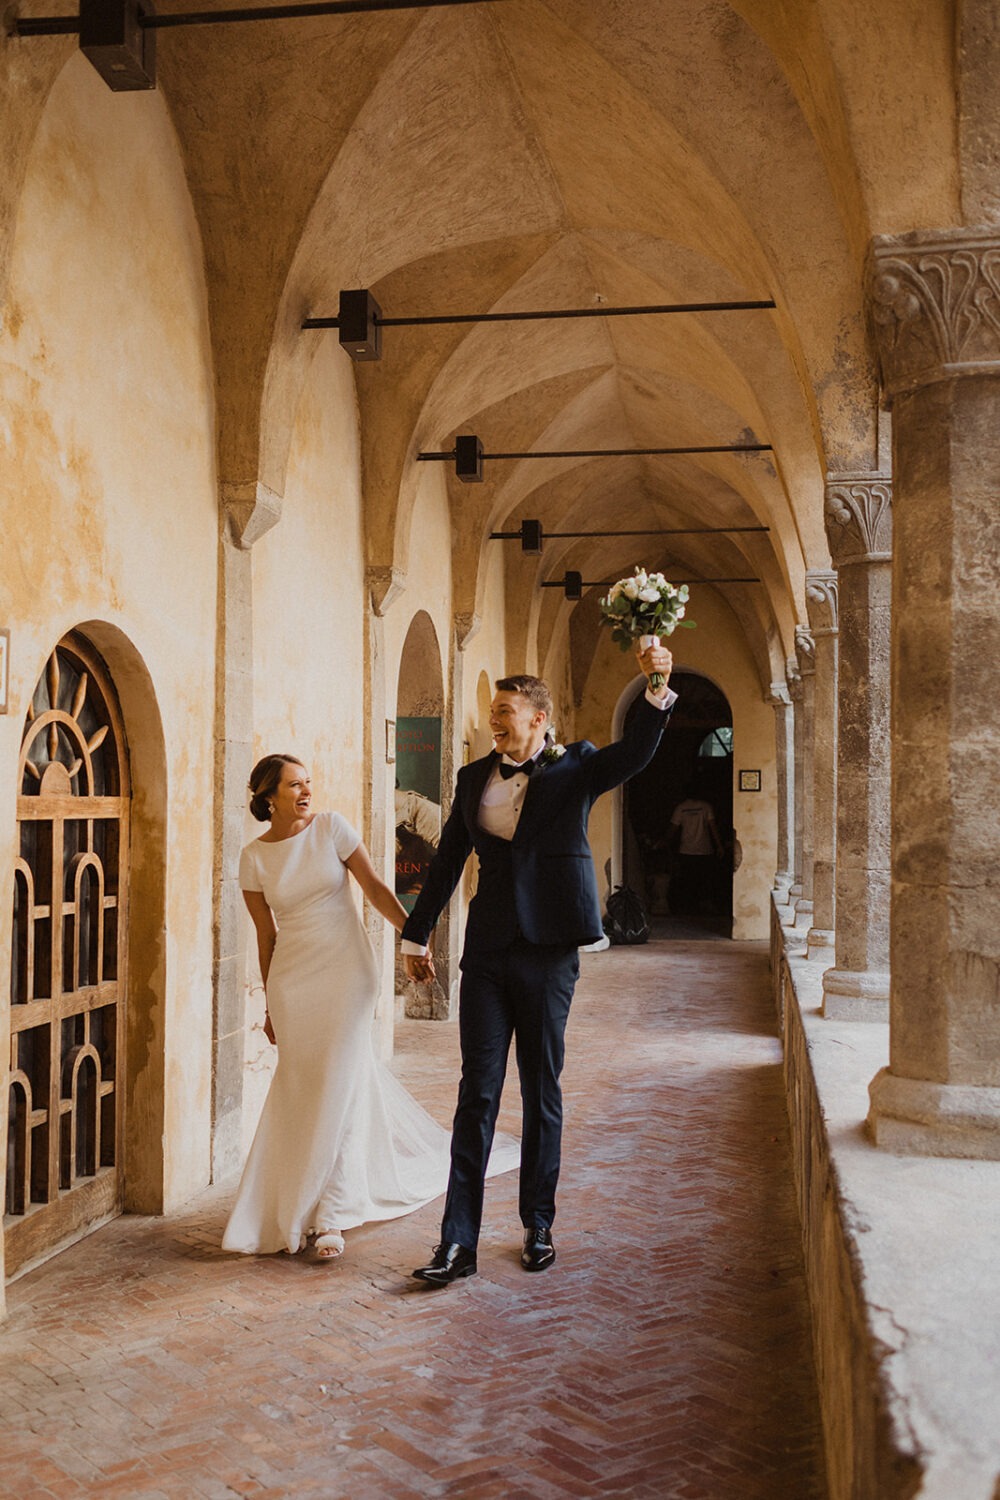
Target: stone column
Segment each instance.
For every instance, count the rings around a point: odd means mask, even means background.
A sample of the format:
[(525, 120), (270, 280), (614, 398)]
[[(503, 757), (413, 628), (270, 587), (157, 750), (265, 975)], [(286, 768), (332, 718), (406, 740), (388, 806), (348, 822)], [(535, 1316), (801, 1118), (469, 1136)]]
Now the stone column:
[(800, 697), (796, 702), (796, 786), (802, 790), (796, 816), (801, 815), (801, 864), (797, 867), (801, 872), (801, 891), (795, 902), (795, 925), (806, 930), (812, 925), (814, 868), (814, 732), (815, 649), (811, 634), (806, 627), (797, 626), (795, 633), (796, 658), (801, 687)]
[(792, 846), (792, 864), (793, 880), (788, 894), (789, 920), (793, 922), (796, 901), (802, 896), (803, 886), (804, 763), (805, 743), (804, 705), (804, 690), (796, 659), (792, 656), (786, 660), (786, 680), (792, 707), (793, 805)]
[(839, 583), (838, 793), (836, 887), (836, 948), (834, 966), (825, 973), (823, 1014), (834, 1019), (887, 1021), (889, 1000), (890, 808), (890, 615), (892, 522), (891, 479), (883, 474), (845, 474), (828, 477), (826, 492), (826, 528)]
[(221, 485), (216, 676), (216, 759), (217, 781), (213, 883), (213, 1043), (211, 1171), (215, 1181), (235, 1171), (241, 1163), (243, 1084), (246, 1011), (243, 905), (238, 883), (238, 859), (244, 836), (248, 778), (253, 758), (253, 658), (252, 545), (280, 519), (281, 501), (266, 485), (254, 483)]
[(871, 1083), (870, 1129), (879, 1144), (904, 1152), (1000, 1159), (1000, 883), (996, 875), (1000, 820), (1000, 634), (997, 580), (1000, 526), (1000, 232), (963, 228), (875, 240), (869, 261), (867, 291), (885, 392), (893, 410), (894, 538), (892, 617), (892, 884), (890, 1062)]
[(813, 906), (812, 923), (807, 938), (807, 957), (828, 962), (833, 955), (835, 910), (834, 876), (836, 855), (836, 839), (838, 628), (837, 575), (829, 570), (809, 570), (806, 574), (806, 602), (811, 634), (814, 643), (813, 736)]
[(786, 682), (772, 683), (769, 700), (775, 711), (776, 777), (777, 787), (777, 839), (774, 890), (776, 905), (786, 905), (794, 876), (793, 862), (794, 804), (794, 719), (790, 694)]

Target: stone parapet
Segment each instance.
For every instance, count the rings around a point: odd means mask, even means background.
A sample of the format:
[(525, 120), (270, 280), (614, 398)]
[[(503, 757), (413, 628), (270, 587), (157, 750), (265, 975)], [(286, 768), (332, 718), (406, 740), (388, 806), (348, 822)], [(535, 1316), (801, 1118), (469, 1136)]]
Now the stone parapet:
[(776, 908), (772, 926), (772, 983), (783, 1038), (785, 1074), (824, 1429), (831, 1500), (995, 1500), (1000, 1464), (1000, 1284), (995, 1273), (995, 1247), (1000, 1231), (1000, 1166), (993, 1161), (900, 1158), (878, 1149), (861, 1127), (868, 1104), (868, 1080), (888, 1062), (888, 1027), (822, 1018), (823, 987), (815, 966), (794, 951)]

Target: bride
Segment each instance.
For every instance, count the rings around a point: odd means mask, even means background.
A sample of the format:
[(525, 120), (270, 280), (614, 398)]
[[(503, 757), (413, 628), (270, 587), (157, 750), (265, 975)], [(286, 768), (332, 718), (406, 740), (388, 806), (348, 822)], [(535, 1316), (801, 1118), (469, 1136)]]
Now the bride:
[(299, 1252), (311, 1238), (318, 1258), (332, 1260), (344, 1252), (343, 1232), (364, 1222), (400, 1217), (442, 1193), (449, 1173), (449, 1134), (430, 1117), (375, 1056), (370, 1035), (378, 981), (374, 956), (351, 895), (348, 871), (373, 907), (399, 931), (407, 918), (403, 907), (377, 874), (360, 836), (340, 814), (311, 811), (311, 779), (300, 761), (289, 755), (268, 755), (255, 766), (250, 779), (251, 813), (270, 828), (241, 851), (240, 885), (255, 928), (266, 997), (265, 1034), (279, 1048), (279, 1058), (222, 1243), (224, 1249), (246, 1253)]

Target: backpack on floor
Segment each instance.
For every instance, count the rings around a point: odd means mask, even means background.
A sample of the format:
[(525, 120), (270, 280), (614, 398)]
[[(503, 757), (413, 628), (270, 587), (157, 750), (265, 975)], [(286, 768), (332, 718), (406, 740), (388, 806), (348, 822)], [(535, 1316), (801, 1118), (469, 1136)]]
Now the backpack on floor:
[(607, 897), (606, 912), (603, 922), (604, 931), (612, 944), (641, 944), (648, 940), (650, 929), (649, 920), (642, 899), (628, 886), (619, 886)]

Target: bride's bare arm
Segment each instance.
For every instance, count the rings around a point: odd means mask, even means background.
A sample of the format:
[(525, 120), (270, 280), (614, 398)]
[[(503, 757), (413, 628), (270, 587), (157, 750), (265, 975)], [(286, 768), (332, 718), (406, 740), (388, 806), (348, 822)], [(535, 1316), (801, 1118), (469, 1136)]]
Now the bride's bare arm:
[(366, 847), (362, 841), (344, 863), (359, 885), (366, 899), (397, 931), (401, 931), (408, 915), (395, 895), (379, 877), (375, 870)]
[[(260, 970), (266, 993), (267, 979), (276, 939), (276, 925), (273, 913), (261, 892), (244, 890), (242, 894), (256, 931)], [(267, 1038), (273, 1045), (275, 1038), (269, 1014), (265, 1009), (265, 1023), (264, 1030)]]

